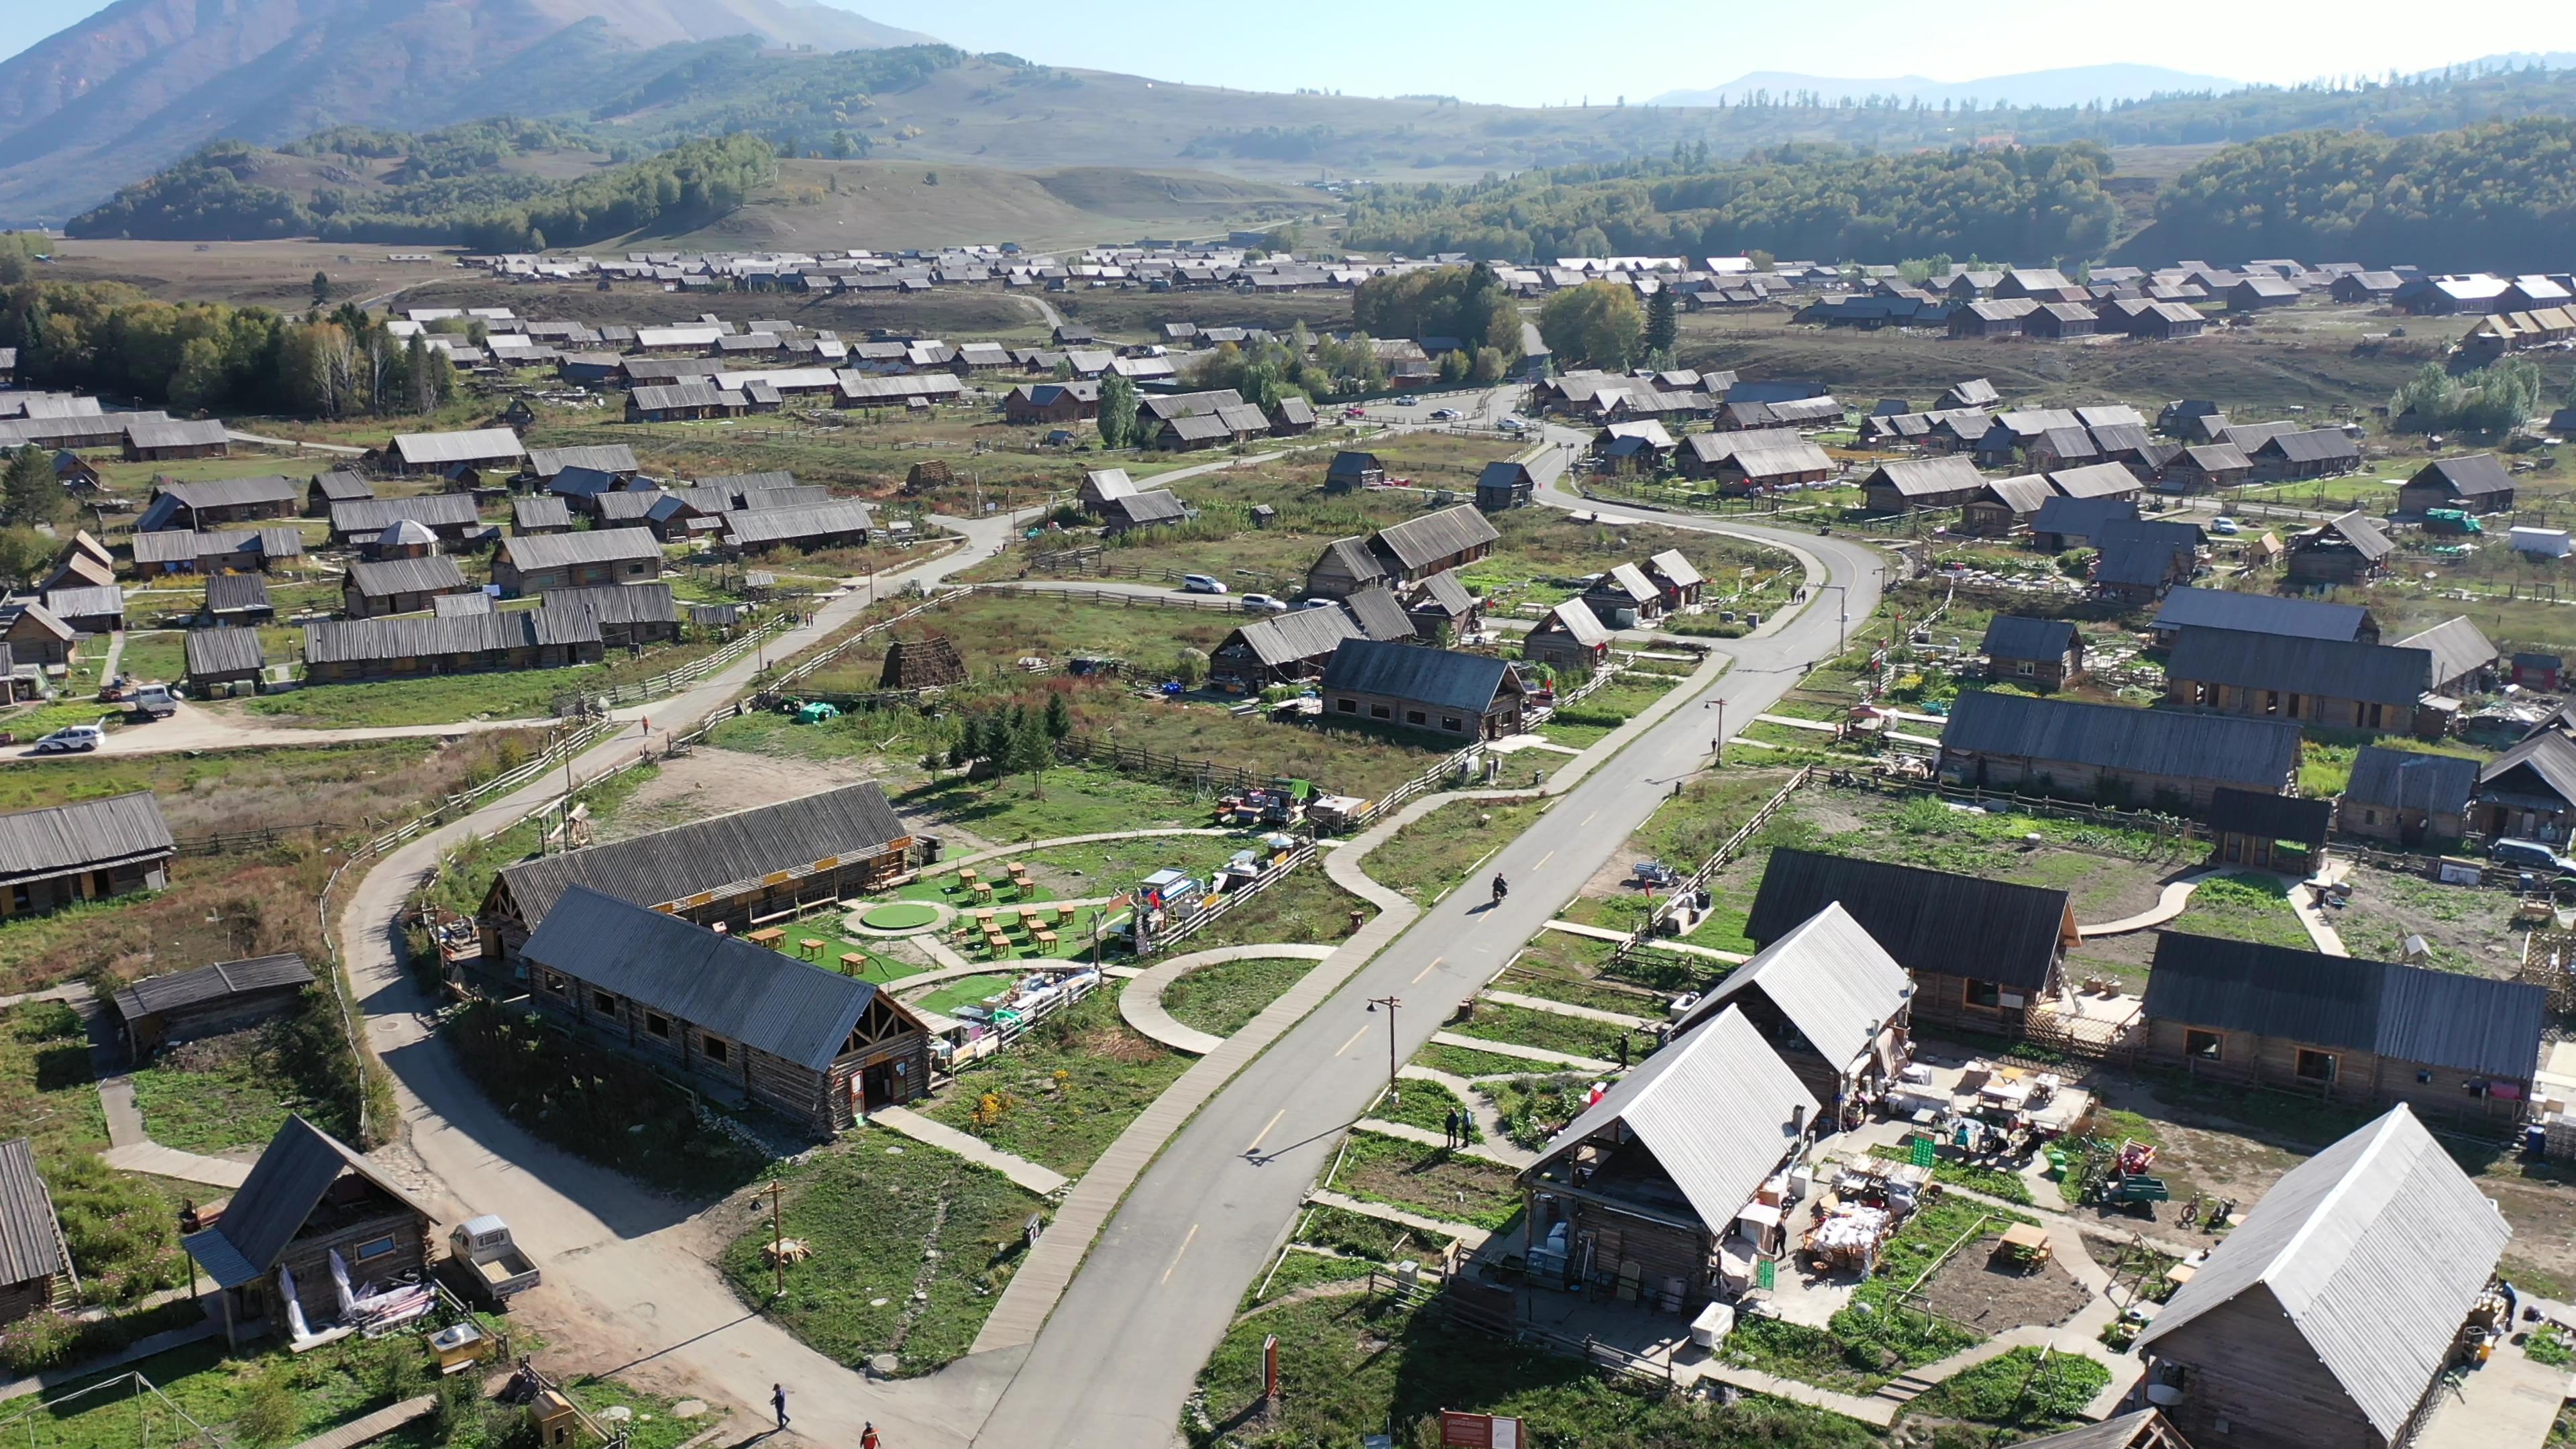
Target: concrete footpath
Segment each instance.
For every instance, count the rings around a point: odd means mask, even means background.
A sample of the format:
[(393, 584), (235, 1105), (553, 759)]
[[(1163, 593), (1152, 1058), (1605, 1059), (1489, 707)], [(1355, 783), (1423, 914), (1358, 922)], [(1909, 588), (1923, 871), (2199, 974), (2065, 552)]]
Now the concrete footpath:
[(994, 1148), (979, 1138), (900, 1107), (884, 1106), (868, 1112), (868, 1122), (1003, 1174), (1017, 1185), (1044, 1196), (1064, 1189), (1069, 1179), (1041, 1165)]

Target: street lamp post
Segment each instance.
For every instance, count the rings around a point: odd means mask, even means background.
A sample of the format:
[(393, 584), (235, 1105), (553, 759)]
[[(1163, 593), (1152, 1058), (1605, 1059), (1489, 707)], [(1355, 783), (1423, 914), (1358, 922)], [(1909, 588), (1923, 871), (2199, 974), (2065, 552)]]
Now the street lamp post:
[(1367, 1010), (1373, 1015), (1381, 1005), (1387, 1008), (1389, 1034), (1388, 1083), (1388, 1102), (1391, 1107), (1400, 1105), (1400, 1091), (1398, 1087), (1397, 1066), (1396, 1010), (1402, 1005), (1401, 998), (1391, 995), (1384, 998), (1368, 998)]
[(1849, 618), (1847, 586), (1836, 584), (1825, 584), (1817, 587), (1834, 590), (1838, 595), (1837, 658), (1847, 646), (1846, 635)]

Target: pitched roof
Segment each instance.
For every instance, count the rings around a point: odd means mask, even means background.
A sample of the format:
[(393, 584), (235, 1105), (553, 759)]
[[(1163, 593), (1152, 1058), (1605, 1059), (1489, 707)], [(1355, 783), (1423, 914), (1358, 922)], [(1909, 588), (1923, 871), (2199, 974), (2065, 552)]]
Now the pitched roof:
[(2452, 495), (2466, 499), (2513, 492), (2516, 485), (2500, 461), (2491, 452), (2461, 457), (2434, 460), (2408, 478), (2405, 486), (2438, 486), (2446, 488)]
[(131, 446), (139, 450), (185, 447), (203, 447), (227, 442), (229, 435), (224, 423), (217, 419), (195, 420), (160, 419), (131, 421), (121, 429)]
[(2433, 654), (2428, 649), (2288, 636), (2194, 625), (2179, 630), (2165, 669), (2169, 678), (2410, 707), (2432, 686)]
[(121, 614), (126, 606), (123, 589), (114, 585), (50, 589), (44, 594), (43, 607), (54, 619), (63, 620)]
[(2481, 789), (2494, 784), (2515, 771), (2528, 769), (2547, 789), (2566, 801), (2576, 804), (2576, 743), (2555, 728), (2544, 728), (2482, 766), (2479, 777)]
[(1338, 645), (1320, 680), (1324, 689), (1377, 695), (1483, 715), (1517, 678), (1510, 664), (1499, 659), (1401, 643), (1354, 638)]
[(374, 534), (408, 517), (434, 528), (472, 526), (479, 520), (473, 496), (462, 493), (439, 493), (400, 498), (367, 498), (332, 503), (329, 521), (334, 532), (344, 535)]
[(1634, 564), (1622, 563), (1613, 566), (1596, 580), (1586, 594), (1599, 594), (1606, 599), (1624, 599), (1639, 603), (1650, 603), (1660, 598), (1660, 592)]
[(1999, 614), (1992, 616), (1979, 650), (1991, 658), (2014, 659), (2060, 659), (2076, 643), (2076, 631), (2072, 622), (2060, 619), (2040, 619)]
[(435, 1214), (357, 1152), (297, 1114), (280, 1127), (215, 1225), (185, 1237), (182, 1243), (220, 1286), (231, 1287), (267, 1275), (331, 1188), (345, 1172), (354, 1171), (423, 1218), (435, 1220)]
[(273, 608), (265, 577), (258, 574), (215, 574), (206, 580), (205, 605), (208, 612), (216, 615)]
[(170, 481), (156, 484), (153, 490), (156, 496), (172, 498), (189, 509), (254, 506), (266, 504), (295, 504), (301, 501), (305, 489), (284, 476), (261, 475), (189, 482)]
[(35, 1163), (29, 1138), (20, 1137), (0, 1142), (0, 1284), (16, 1284), (57, 1274), (66, 1266), (59, 1226), (49, 1195)]
[(2357, 459), (2360, 452), (2358, 444), (2339, 428), (2319, 428), (2279, 433), (2263, 442), (2255, 451), (2256, 456), (2269, 454), (2294, 462), (2318, 462)]
[(2332, 801), (2321, 798), (2303, 798), (2235, 787), (2215, 788), (2207, 819), (2213, 831), (2302, 843), (2312, 849), (2323, 847), (2335, 814)]
[(527, 457), (527, 452), (515, 431), (506, 427), (403, 435), (392, 438), (391, 450), (408, 466)]
[(2300, 732), (2296, 722), (2032, 698), (1979, 690), (1961, 694), (1942, 737), (1944, 750), (2113, 767), (2129, 776), (2211, 780), (2274, 790), (2284, 787), (2299, 760)]
[(209, 677), (246, 672), (256, 672), (264, 667), (264, 652), (258, 630), (251, 628), (218, 627), (189, 630), (184, 639), (185, 673), (191, 677)]
[(2069, 903), (2066, 891), (1786, 847), (1772, 850), (1744, 930), (1748, 938), (1766, 946), (1781, 939), (1830, 905), (1838, 903), (1902, 966), (1910, 971), (1973, 977), (2028, 991), (2045, 987), (2068, 923)]
[(0, 884), (169, 855), (176, 851), (171, 833), (152, 792), (136, 792), (0, 815)]
[(523, 952), (537, 967), (552, 968), (703, 1030), (819, 1072), (830, 1067), (878, 992), (875, 984), (815, 966), (724, 933), (576, 884), (567, 889), (528, 940)]
[(2138, 520), (2137, 506), (2133, 500), (2109, 498), (2073, 498), (2062, 495), (2053, 495), (2042, 502), (2030, 525), (2034, 533), (2074, 534), (2089, 539), (2097, 535), (2108, 521), (2134, 522)]
[(545, 916), (566, 890), (580, 884), (647, 907), (677, 901), (695, 894), (751, 883), (781, 870), (800, 870), (829, 857), (863, 857), (909, 835), (877, 784), (865, 782), (769, 805), (699, 820), (654, 833), (507, 866), (498, 873), (521, 917), (532, 924)]
[(2466, 616), (2452, 618), (2397, 642), (2397, 648), (2424, 649), (2431, 654), (2430, 688), (2439, 689), (2495, 664), (2502, 653)]
[(572, 521), (567, 500), (558, 496), (528, 496), (513, 500), (514, 524), (520, 529), (556, 528), (569, 529)]
[(111, 999), (119, 1012), (129, 1022), (139, 1017), (208, 1002), (251, 991), (311, 984), (316, 978), (299, 954), (285, 953), (213, 964), (138, 980), (114, 992)]
[(1477, 605), (1476, 598), (1457, 577), (1455, 570), (1442, 570), (1423, 579), (1408, 608), (1414, 610), (1436, 610), (1453, 619), (1461, 618), (1474, 611)]
[(307, 663), (363, 663), (601, 642), (597, 620), (585, 611), (542, 608), (463, 614), (402, 615), (358, 620), (313, 622), (304, 626), (303, 654)]
[(2142, 1351), (2258, 1287), (2274, 1301), (2257, 1312), (2286, 1317), (2383, 1439), (2400, 1440), (2423, 1395), (2447, 1364), (2462, 1325), (2512, 1234), (2502, 1216), (2403, 1104), (2282, 1176), (2144, 1329), (2135, 1346)]
[(2022, 1441), (2016, 1449), (2144, 1449), (2144, 1445), (2166, 1446), (2179, 1444), (2179, 1440), (2169, 1437), (2147, 1438), (2149, 1431), (2162, 1426), (2161, 1412), (2154, 1408), (2145, 1408), (2042, 1438)]
[(2002, 504), (2016, 517), (2035, 516), (2052, 494), (2047, 480), (2038, 474), (1986, 481), (1981, 491), (1984, 496)]
[(660, 559), (660, 545), (646, 529), (612, 528), (565, 534), (517, 535), (501, 540), (500, 554), (522, 572), (576, 564)]
[(2116, 463), (2100, 463), (2077, 468), (2054, 471), (2048, 475), (2049, 484), (2059, 493), (2071, 497), (2098, 497), (2137, 493), (2142, 485), (2126, 466)]
[(1731, 1006), (1701, 1027), (1673, 1041), (1615, 1084), (1550, 1142), (1533, 1168), (1541, 1168), (1616, 1124), (1644, 1146), (1710, 1231), (1723, 1232), (1800, 1139), (1805, 1124), (1814, 1120), (1820, 1105), (1739, 1009)]
[(2357, 803), (2394, 809), (2413, 809), (2435, 814), (2462, 814), (2479, 779), (2480, 762), (2470, 758), (2367, 745), (2358, 750), (2342, 799), (2347, 806)]
[(1414, 636), (1413, 624), (1402, 603), (1391, 590), (1381, 587), (1371, 587), (1354, 591), (1342, 602), (1354, 621), (1360, 638), (1381, 642), (1407, 640)]
[(694, 480), (695, 486), (722, 488), (736, 494), (745, 494), (763, 490), (796, 486), (792, 473), (784, 470), (771, 470), (753, 473), (704, 476)]
[(1903, 498), (1936, 495), (1975, 489), (1984, 481), (1969, 458), (1952, 453), (1930, 458), (1897, 460), (1880, 465), (1865, 482), (1865, 486), (1891, 485)]
[(2547, 990), (2539, 985), (2251, 943), (2167, 932), (2159, 936), (2143, 1012), (2149, 1017), (2371, 1053), (2400, 1061), (2521, 1081), (2535, 1072), (2548, 1022)]
[(348, 579), (364, 597), (379, 598), (406, 593), (429, 593), (461, 590), (470, 587), (455, 559), (447, 555), (430, 555), (425, 557), (353, 562), (348, 566)]
[(2151, 627), (2159, 631), (2201, 626), (2302, 638), (2350, 641), (2357, 638), (2369, 615), (2361, 605), (2329, 603), (2257, 593), (2186, 587), (2178, 587), (2165, 596)]
[(1612, 636), (1593, 611), (1578, 600), (1568, 599), (1554, 606), (1533, 628), (1532, 633), (1561, 630), (1571, 636), (1577, 644), (1587, 648), (1595, 648), (1608, 642)]
[(1669, 549), (1652, 554), (1647, 561), (1649, 571), (1677, 589), (1706, 583), (1704, 577), (1678, 549)]
[(549, 609), (575, 609), (589, 611), (602, 625), (677, 622), (677, 606), (669, 584), (656, 582), (547, 590), (542, 595), (542, 607)]
[(1241, 626), (1229, 642), (1241, 642), (1265, 668), (1277, 668), (1330, 655), (1344, 639), (1360, 637), (1357, 623), (1346, 608), (1335, 606), (1293, 610)]
[(1501, 536), (1483, 514), (1471, 505), (1461, 505), (1418, 516), (1378, 531), (1374, 542), (1388, 550), (1409, 573), (1450, 556), (1493, 543)]
[(730, 538), (737, 545), (788, 542), (865, 531), (873, 526), (873, 515), (867, 504), (856, 500), (843, 500), (821, 505), (785, 508), (751, 508), (726, 514), (723, 519)]
[(1686, 1032), (1737, 1002), (1756, 985), (1818, 1053), (1835, 1064), (1848, 1063), (1868, 1049), (1876, 1035), (1913, 994), (1914, 984), (1905, 970), (1840, 903), (1829, 903), (1732, 971), (1675, 1023), (1675, 1033)]

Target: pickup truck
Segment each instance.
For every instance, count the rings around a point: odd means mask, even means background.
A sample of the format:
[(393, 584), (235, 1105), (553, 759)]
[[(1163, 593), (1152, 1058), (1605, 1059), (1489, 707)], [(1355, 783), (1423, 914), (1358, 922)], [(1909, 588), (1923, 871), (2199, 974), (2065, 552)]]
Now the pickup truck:
[(123, 699), (130, 715), (144, 721), (153, 721), (167, 718), (176, 712), (179, 700), (178, 692), (166, 684), (146, 684), (131, 688)]
[(458, 1270), (479, 1293), (497, 1306), (505, 1305), (509, 1298), (539, 1284), (542, 1275), (530, 1257), (515, 1245), (510, 1228), (500, 1216), (484, 1214), (457, 1225), (450, 1234), (451, 1257)]

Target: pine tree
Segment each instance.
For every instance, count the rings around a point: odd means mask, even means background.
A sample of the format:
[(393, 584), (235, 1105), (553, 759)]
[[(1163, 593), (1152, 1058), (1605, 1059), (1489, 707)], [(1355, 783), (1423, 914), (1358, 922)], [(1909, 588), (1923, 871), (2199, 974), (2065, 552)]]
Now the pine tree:
[(1669, 355), (1678, 338), (1677, 297), (1670, 285), (1659, 286), (1650, 300), (1644, 334), (1644, 346), (1650, 355)]
[(1068, 702), (1064, 693), (1050, 691), (1045, 712), (1045, 731), (1049, 739), (1060, 742), (1072, 733), (1073, 722)]
[(11, 455), (5, 474), (0, 476), (0, 520), (10, 525), (25, 527), (54, 522), (68, 510), (68, 498), (56, 476), (50, 456), (42, 448), (29, 444)]

